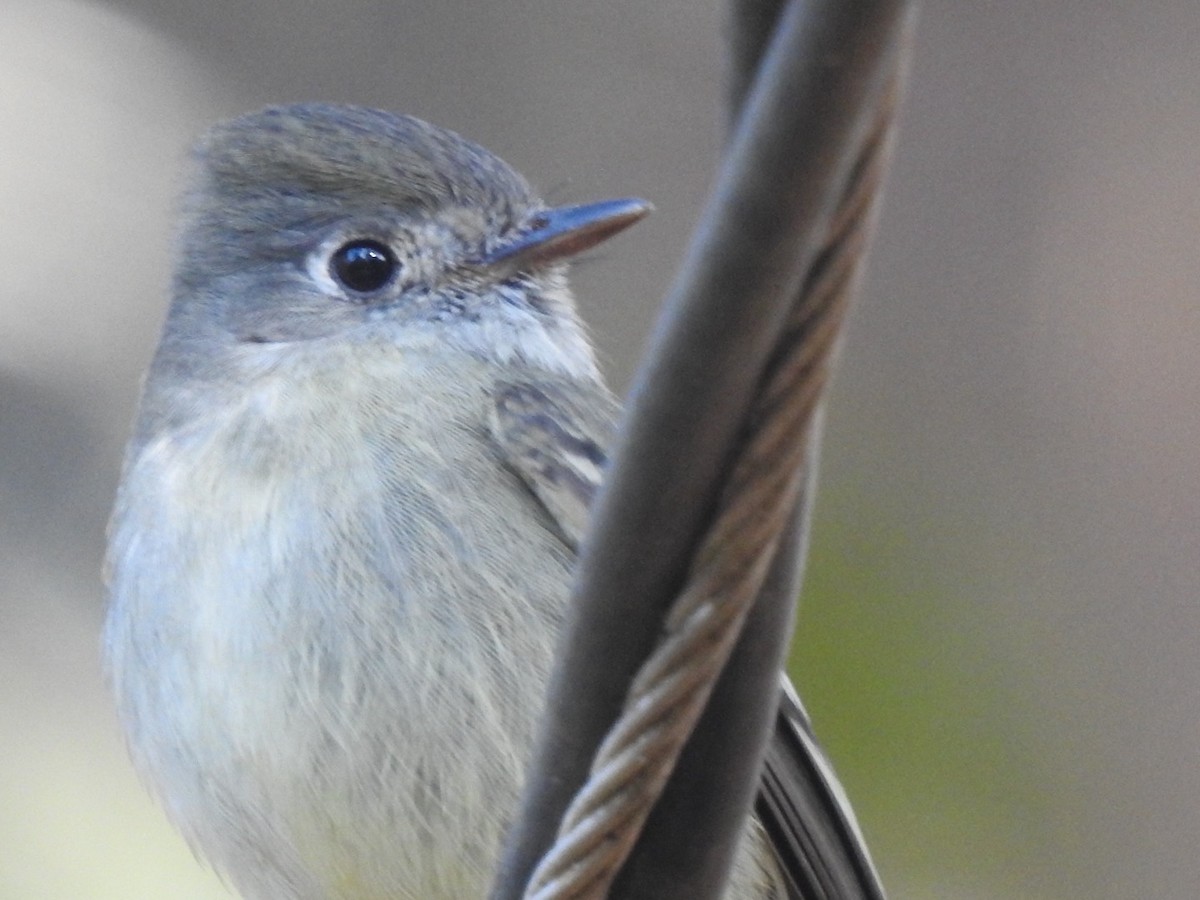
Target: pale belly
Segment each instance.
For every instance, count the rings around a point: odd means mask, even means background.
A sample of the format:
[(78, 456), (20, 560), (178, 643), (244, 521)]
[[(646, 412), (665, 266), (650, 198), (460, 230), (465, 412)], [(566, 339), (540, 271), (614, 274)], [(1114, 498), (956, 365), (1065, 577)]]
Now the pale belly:
[[(114, 687), (135, 763), (193, 846), (247, 897), (306, 900), (483, 897), (523, 780), (568, 590), (573, 558), (534, 499), (496, 460), (487, 439), (468, 422), (431, 422), (388, 398), (390, 378), (263, 389), (272, 392), (147, 445), (130, 466), (114, 519), (109, 559), (112, 605), (105, 638)], [(762, 867), (743, 853), (733, 897), (761, 897)], [(459, 407), (483, 396), (477, 384), (438, 377), (428, 389), (459, 392)]]

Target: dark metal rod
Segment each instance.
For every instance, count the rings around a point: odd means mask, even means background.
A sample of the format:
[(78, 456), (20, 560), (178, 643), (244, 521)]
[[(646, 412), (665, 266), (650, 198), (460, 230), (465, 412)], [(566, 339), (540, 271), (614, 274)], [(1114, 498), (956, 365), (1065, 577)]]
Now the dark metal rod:
[[(712, 197), (672, 291), (635, 387), (613, 464), (600, 497), (580, 564), (570, 620), (552, 684), (538, 750), (494, 897), (517, 898), (533, 868), (552, 840), (569, 800), (585, 780), (595, 749), (619, 711), (630, 680), (655, 643), (664, 612), (683, 580), (694, 546), (707, 524), (720, 483), (759, 380), (853, 160), (848, 150), (871, 121), (870, 102), (888, 69), (905, 3), (900, 0), (793, 2), (785, 12), (729, 148)], [(715, 841), (707, 822), (678, 823), (700, 847)], [(729, 834), (728, 822), (714, 827)]]

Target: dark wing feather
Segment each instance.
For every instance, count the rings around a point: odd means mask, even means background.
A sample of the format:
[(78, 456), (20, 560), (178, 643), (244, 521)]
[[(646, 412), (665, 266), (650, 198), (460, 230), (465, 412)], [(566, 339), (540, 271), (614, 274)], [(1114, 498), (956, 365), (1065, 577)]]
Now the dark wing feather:
[(755, 808), (789, 884), (789, 897), (795, 900), (880, 900), (885, 896), (849, 802), (833, 770), (817, 742), (797, 694), (785, 676), (775, 732), (769, 744)]
[(620, 404), (602, 385), (587, 382), (543, 380), (535, 382), (503, 382), (496, 385), (492, 413), (492, 431), (505, 463), (518, 475), (550, 514), (567, 544), (577, 550), (586, 528), (591, 502), (601, 482), (606, 458), (605, 448), (612, 442)]
[[(806, 714), (786, 677), (775, 731), (767, 751), (756, 809), (784, 874), (792, 900), (881, 900), (884, 896), (847, 798), (814, 737)], [(611, 444), (619, 409), (617, 402), (602, 386), (574, 381), (545, 380), (534, 382), (507, 382), (496, 385), (491, 430), (504, 462), (518, 475), (545, 508), (568, 544), (577, 550), (587, 525), (589, 507), (603, 477), (606, 447)]]

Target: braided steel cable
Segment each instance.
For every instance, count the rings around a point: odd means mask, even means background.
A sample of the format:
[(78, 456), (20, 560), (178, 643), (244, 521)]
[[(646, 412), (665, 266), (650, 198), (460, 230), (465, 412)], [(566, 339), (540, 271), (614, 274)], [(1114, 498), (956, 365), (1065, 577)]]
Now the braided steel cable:
[(893, 129), (899, 78), (894, 75), (878, 100), (873, 126), (862, 140), (845, 189), (759, 385), (745, 432), (711, 524), (702, 540), (684, 586), (670, 610), (660, 642), (632, 684), (621, 715), (597, 751), (588, 780), (567, 809), (554, 844), (536, 867), (524, 895), (532, 900), (602, 899), (635, 843), (709, 697), (759, 591), (805, 479), (804, 462), (844, 320), (875, 217)]

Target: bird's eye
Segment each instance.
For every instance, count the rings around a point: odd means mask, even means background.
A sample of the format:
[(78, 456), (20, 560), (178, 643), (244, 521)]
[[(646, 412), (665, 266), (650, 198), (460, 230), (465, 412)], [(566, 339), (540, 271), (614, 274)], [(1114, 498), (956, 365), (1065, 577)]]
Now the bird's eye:
[(400, 267), (399, 262), (390, 248), (378, 241), (367, 239), (355, 239), (339, 247), (331, 256), (330, 271), (333, 278), (349, 290), (365, 294), (380, 290), (392, 281)]

